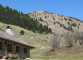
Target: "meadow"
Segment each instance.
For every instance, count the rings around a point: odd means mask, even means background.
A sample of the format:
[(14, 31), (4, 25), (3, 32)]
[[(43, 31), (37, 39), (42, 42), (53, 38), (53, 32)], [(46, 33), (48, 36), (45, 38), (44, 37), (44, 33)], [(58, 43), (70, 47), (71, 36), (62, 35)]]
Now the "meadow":
[[(17, 26), (15, 26), (13, 25), (0, 23), (0, 29), (5, 30), (6, 30), (6, 26), (8, 26), (8, 25), (12, 27), (13, 33), (14, 31), (15, 36), (19, 38), (32, 45), (35, 46), (35, 49), (31, 49), (30, 54), (31, 54), (31, 58), (29, 59), (24, 59), (27, 60), (83, 60), (83, 53), (77, 54), (63, 55), (48, 55), (50, 56), (41, 55), (44, 53), (50, 51), (51, 47), (50, 47), (48, 42), (43, 42), (38, 38), (36, 38), (34, 37), (35, 33), (32, 32)], [(43, 38), (41, 39), (46, 39), (44, 38), (49, 37), (51, 40), (52, 34), (40, 34), (36, 33), (36, 37), (37, 36)], [(24, 30), (25, 34), (26, 35), (20, 35), (20, 31), (23, 30)], [(7, 59), (10, 60), (25, 60), (23, 59)]]

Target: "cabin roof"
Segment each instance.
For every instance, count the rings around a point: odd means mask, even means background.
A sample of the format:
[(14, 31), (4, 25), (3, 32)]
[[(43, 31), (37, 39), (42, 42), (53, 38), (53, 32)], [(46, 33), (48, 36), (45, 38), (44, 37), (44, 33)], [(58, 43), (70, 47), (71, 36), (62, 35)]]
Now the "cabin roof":
[(31, 48), (35, 48), (33, 46), (27, 43), (20, 39), (15, 36), (13, 36), (9, 34), (5, 31), (4, 30), (0, 30), (0, 38), (2, 38), (8, 41), (10, 41), (21, 44), (27, 46)]

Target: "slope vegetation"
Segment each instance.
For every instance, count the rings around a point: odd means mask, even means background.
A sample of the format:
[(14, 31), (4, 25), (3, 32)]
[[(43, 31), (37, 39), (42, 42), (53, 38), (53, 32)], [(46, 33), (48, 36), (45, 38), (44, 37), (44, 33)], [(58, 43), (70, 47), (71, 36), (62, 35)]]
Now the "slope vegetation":
[(82, 31), (83, 30), (82, 25), (83, 27), (83, 22), (80, 20), (73, 17), (66, 16), (52, 13), (45, 11), (39, 11), (32, 13), (28, 14), (30, 17), (35, 19), (38, 20), (39, 23), (42, 23), (42, 25), (46, 25), (50, 28), (51, 28), (53, 32), (59, 34), (63, 34), (63, 32), (68, 31)]
[[(36, 48), (31, 50), (31, 54), (32, 58), (34, 56), (40, 55), (42, 51), (43, 53), (44, 51), (44, 53), (49, 50), (50, 47), (48, 45), (48, 41), (51, 39), (52, 35), (53, 34), (43, 34), (35, 33), (31, 31), (25, 29), (18, 26), (11, 25), (9, 24), (5, 24), (0, 22), (0, 29), (5, 30), (6, 30), (7, 25), (8, 26), (11, 26), (12, 30), (14, 34), (17, 38), (21, 39), (29, 44), (34, 46)], [(23, 30), (24, 31), (24, 35), (20, 35), (20, 31)]]
[(52, 33), (51, 29), (49, 28), (47, 27), (49, 26), (44, 25), (44, 26), (38, 22), (38, 21), (31, 18), (26, 14), (21, 13), (23, 12), (18, 12), (17, 10), (7, 7), (9, 6), (3, 7), (1, 4), (0, 7), (0, 22), (8, 24), (10, 24), (22, 27), (23, 28), (31, 31), (41, 33), (39, 34), (46, 33)]

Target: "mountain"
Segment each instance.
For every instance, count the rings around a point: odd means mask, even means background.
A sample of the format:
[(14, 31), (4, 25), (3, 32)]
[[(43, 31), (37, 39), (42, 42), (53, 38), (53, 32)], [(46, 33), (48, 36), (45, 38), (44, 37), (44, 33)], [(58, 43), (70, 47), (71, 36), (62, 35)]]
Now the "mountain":
[(83, 22), (80, 20), (73, 17), (66, 16), (52, 13), (51, 12), (43, 11), (39, 11), (32, 13), (28, 14), (31, 18), (35, 19), (40, 23), (42, 23), (42, 25), (45, 25), (52, 29), (53, 33), (59, 34), (63, 34), (63, 32), (68, 31), (83, 31), (82, 25), (83, 27)]
[(47, 33), (45, 34), (49, 33), (53, 33), (52, 32), (50, 28), (47, 27), (49, 26), (44, 25), (44, 26), (38, 22), (38, 21), (31, 18), (26, 14), (21, 13), (23, 12), (18, 12), (17, 10), (7, 7), (9, 6), (3, 7), (5, 6), (0, 5), (0, 22), (8, 24), (10, 24), (18, 26), (28, 30), (32, 31), (36, 33), (36, 32), (42, 34), (43, 33)]

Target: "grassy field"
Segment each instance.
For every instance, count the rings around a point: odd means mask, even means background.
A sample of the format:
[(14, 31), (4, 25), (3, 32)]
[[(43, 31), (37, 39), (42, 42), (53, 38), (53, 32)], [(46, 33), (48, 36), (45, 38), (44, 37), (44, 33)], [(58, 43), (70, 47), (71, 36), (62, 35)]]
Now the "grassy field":
[[(60, 56), (36, 56), (30, 58), (32, 59), (24, 59), (27, 60), (83, 60), (83, 54), (79, 54), (81, 55), (72, 55)], [(7, 59), (10, 60), (25, 60), (23, 59)]]
[(71, 55), (59, 56), (55, 55), (57, 56), (37, 56), (39, 57), (36, 56), (30, 59), (35, 59), (33, 58), (37, 59), (48, 60), (83, 60), (83, 54), (79, 54), (81, 55)]
[[(31, 49), (30, 55), (31, 54), (31, 59), (30, 60), (83, 60), (83, 53), (82, 54), (73, 54), (73, 55), (54, 55), (54, 56), (44, 56), (44, 55), (42, 55), (43, 53), (48, 52), (50, 50), (50, 46), (48, 46), (49, 45), (48, 42), (43, 42), (39, 39), (40, 36), (42, 39), (45, 39), (47, 36), (50, 40), (52, 36), (52, 34), (38, 34), (37, 32), (36, 35), (37, 37), (35, 37), (35, 33), (32, 32), (27, 30), (20, 27), (14, 26), (14, 25), (10, 25), (10, 24), (3, 24), (3, 23), (0, 23), (0, 29), (6, 30), (6, 28), (8, 25), (12, 27), (12, 29), (16, 37), (20, 38), (21, 39), (28, 43), (27, 43), (32, 45), (35, 46), (35, 49)], [(25, 33), (25, 35), (20, 35), (20, 32), (21, 30), (24, 30)], [(23, 59), (13, 59), (13, 60), (23, 60)], [(8, 59), (8, 60), (10, 60)], [(38, 38), (37, 37), (38, 37)]]

